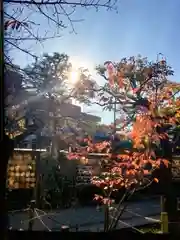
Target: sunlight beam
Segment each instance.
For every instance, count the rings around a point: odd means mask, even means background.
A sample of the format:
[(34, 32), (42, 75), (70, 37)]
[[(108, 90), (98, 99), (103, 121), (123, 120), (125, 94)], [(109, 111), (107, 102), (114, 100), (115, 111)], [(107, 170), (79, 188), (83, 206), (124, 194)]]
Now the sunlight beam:
[(79, 81), (80, 77), (78, 71), (74, 71), (74, 70), (70, 72), (69, 77), (70, 84), (74, 85), (75, 84)]

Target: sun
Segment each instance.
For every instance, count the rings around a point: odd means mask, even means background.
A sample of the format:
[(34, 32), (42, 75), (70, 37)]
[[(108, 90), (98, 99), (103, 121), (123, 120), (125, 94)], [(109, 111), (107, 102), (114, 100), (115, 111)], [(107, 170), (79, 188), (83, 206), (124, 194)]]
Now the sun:
[(87, 60), (78, 56), (71, 56), (69, 60), (72, 65), (72, 69), (69, 76), (69, 81), (73, 84), (77, 83), (79, 79), (80, 75), (79, 74), (79, 70), (80, 68), (87, 69), (88, 69), (89, 72), (93, 73), (94, 69), (94, 67), (91, 61), (87, 61)]
[(76, 70), (72, 70), (69, 75), (69, 79), (70, 83), (74, 85), (75, 84), (78, 82), (79, 78), (79, 72)]

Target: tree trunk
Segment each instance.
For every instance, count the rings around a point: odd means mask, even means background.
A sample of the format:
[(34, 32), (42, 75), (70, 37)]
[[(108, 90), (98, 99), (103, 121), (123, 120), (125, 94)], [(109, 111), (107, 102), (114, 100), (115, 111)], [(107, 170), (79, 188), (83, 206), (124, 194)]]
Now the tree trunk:
[(169, 232), (172, 233), (177, 232), (178, 230), (178, 225), (174, 222), (178, 222), (179, 220), (178, 214), (179, 216), (179, 214), (177, 210), (177, 200), (178, 194), (177, 189), (175, 189), (172, 179), (172, 172), (171, 168), (172, 158), (172, 148), (171, 144), (168, 139), (162, 140), (161, 145), (161, 146), (163, 150), (163, 155), (162, 157), (170, 161), (169, 168), (166, 168), (162, 170), (163, 172), (160, 180), (162, 189), (164, 193), (165, 199), (165, 210), (168, 214), (169, 226)]
[(3, 232), (7, 231), (8, 223), (7, 205), (6, 196), (6, 187), (7, 171), (8, 161), (13, 151), (13, 141), (9, 139), (9, 137), (8, 136), (4, 134), (3, 139), (0, 144), (1, 145), (2, 153), (2, 160), (0, 161), (1, 175), (0, 173), (1, 191), (1, 205), (0, 203), (1, 209), (0, 219), (1, 225), (1, 229)]
[(109, 223), (109, 208), (108, 204), (105, 204), (104, 209), (104, 232), (107, 232), (108, 231)]

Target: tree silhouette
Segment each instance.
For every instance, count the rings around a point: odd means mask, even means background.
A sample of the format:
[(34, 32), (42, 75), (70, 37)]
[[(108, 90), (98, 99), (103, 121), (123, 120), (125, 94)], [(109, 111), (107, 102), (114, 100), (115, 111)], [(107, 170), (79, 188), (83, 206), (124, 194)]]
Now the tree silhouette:
[[(63, 115), (62, 108), (64, 104), (72, 98), (77, 100), (86, 104), (90, 104), (90, 99), (93, 97), (91, 88), (95, 84), (87, 70), (81, 69), (77, 70), (78, 74), (78, 78), (76, 84), (72, 85), (69, 78), (72, 71), (72, 67), (68, 56), (65, 54), (54, 53), (53, 55), (44, 54), (41, 58), (25, 68), (22, 75), (18, 75), (14, 70), (13, 73), (21, 77), (18, 88), (12, 93), (12, 91), (7, 93), (8, 96), (14, 96), (12, 99), (11, 104), (7, 103), (8, 112), (6, 130), (17, 142), (22, 141), (24, 137), (37, 131), (41, 131), (46, 128), (51, 136), (56, 131), (57, 127), (62, 128), (66, 125), (70, 129), (71, 127), (72, 133), (76, 135), (76, 128), (81, 128), (85, 126), (85, 122), (80, 116), (76, 119), (76, 116), (71, 115), (67, 116)], [(24, 99), (20, 99), (20, 94), (18, 94), (19, 89), (24, 89), (23, 95)], [(32, 122), (29, 126), (26, 119), (31, 119)], [(11, 79), (8, 73), (7, 76), (7, 82)], [(53, 124), (51, 131), (50, 129), (50, 120)], [(34, 95), (30, 94), (29, 90), (33, 90)], [(15, 100), (17, 97), (19, 101), (15, 105)], [(15, 138), (15, 127), (18, 132)], [(13, 77), (13, 82), (19, 83)], [(65, 136), (65, 132), (60, 133)], [(87, 121), (86, 125), (88, 125)]]

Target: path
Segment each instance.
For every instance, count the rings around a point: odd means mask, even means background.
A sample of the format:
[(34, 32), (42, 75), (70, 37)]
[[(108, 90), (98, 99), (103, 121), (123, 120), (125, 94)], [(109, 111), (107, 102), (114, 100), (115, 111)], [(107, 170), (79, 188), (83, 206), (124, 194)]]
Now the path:
[[(61, 225), (68, 225), (75, 229), (75, 227), (78, 223), (79, 230), (89, 229), (96, 232), (97, 228), (102, 229), (103, 227), (103, 221), (104, 217), (102, 209), (98, 211), (96, 208), (92, 207), (83, 207), (85, 208), (69, 209), (58, 211), (49, 212), (49, 217), (53, 217), (54, 220), (49, 219), (48, 216), (43, 216), (42, 219), (45, 224), (51, 229), (55, 231), (59, 230)], [(137, 223), (142, 224), (148, 223), (148, 221), (142, 218), (138, 217), (138, 214), (148, 217), (149, 216), (157, 216), (154, 218), (158, 218), (160, 211), (160, 200), (156, 200), (146, 201), (148, 200), (141, 202), (130, 203), (128, 208), (126, 212), (122, 216), (121, 220), (125, 221), (126, 223), (136, 225)], [(27, 222), (28, 217), (27, 213), (21, 213), (15, 214), (10, 216), (10, 224), (13, 229), (17, 229), (22, 228), (26, 230), (28, 225), (28, 220)], [(46, 229), (39, 220), (35, 220), (34, 226), (34, 230), (44, 230)], [(120, 224), (119, 227), (125, 227), (125, 224)], [(24, 224), (21, 225), (21, 221), (24, 221)]]

